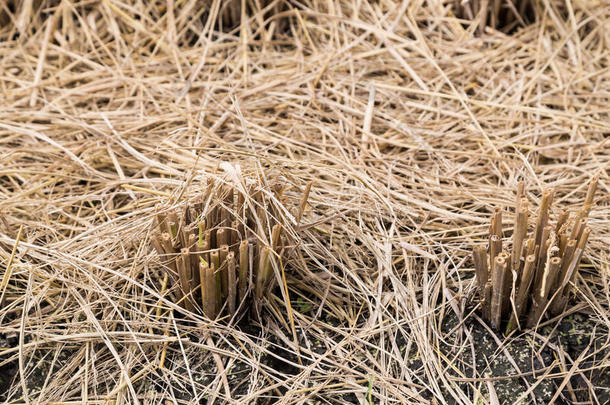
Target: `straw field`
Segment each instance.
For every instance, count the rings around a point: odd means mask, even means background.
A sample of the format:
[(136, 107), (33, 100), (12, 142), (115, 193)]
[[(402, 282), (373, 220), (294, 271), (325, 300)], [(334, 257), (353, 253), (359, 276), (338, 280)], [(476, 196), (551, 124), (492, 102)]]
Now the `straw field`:
[[(367, 0), (8, 0), (0, 1), (0, 402), (15, 404), (548, 404), (610, 404), (610, 4), (605, 0), (430, 1)], [(496, 261), (506, 276), (486, 267), (491, 234), (500, 246), (515, 245)], [(545, 301), (519, 291), (520, 281), (530, 279), (506, 269), (507, 261), (531, 272), (532, 295), (544, 290)], [(518, 252), (529, 231), (535, 233), (524, 257)], [(489, 291), (500, 293), (485, 301), (486, 281)], [(535, 249), (536, 238), (547, 250)]]

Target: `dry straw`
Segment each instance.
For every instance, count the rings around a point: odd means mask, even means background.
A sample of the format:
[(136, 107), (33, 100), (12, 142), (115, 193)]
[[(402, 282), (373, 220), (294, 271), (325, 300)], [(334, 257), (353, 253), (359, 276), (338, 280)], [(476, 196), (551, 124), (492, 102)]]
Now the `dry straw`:
[[(0, 278), (8, 268), (4, 305), (0, 309), (0, 332), (10, 345), (0, 347), (0, 367), (17, 370), (0, 402), (17, 403), (255, 403), (365, 403), (369, 385), (373, 403), (479, 403), (487, 401), (486, 383), (496, 387), (500, 402), (550, 403), (555, 391), (562, 401), (604, 403), (602, 381), (595, 379), (607, 364), (610, 285), (608, 281), (610, 132), (607, 93), (610, 8), (602, 1), (570, 2), (569, 18), (556, 18), (556, 0), (543, 1), (542, 18), (508, 36), (491, 28), (476, 36), (477, 20), (456, 19), (446, 2), (331, 0), (252, 1), (238, 23), (228, 29), (217, 20), (226, 0), (194, 1), (101, 1), (0, 1)], [(156, 250), (150, 244), (151, 220), (194, 169), (212, 174), (221, 161), (253, 161), (278, 171), (297, 187), (285, 190), (282, 198), (299, 203), (305, 184), (315, 180), (309, 207), (298, 226), (299, 245), (286, 265), (286, 290), (281, 284), (264, 296), (263, 320), (258, 327), (203, 321), (196, 290), (193, 312), (178, 308), (179, 283), (170, 283)], [(490, 335), (464, 304), (472, 283), (464, 263), (489, 223), (486, 207), (499, 205), (514, 177), (553, 185), (562, 206), (581, 205), (590, 173), (600, 173), (598, 196), (589, 221), (592, 233), (578, 277), (578, 304), (567, 310), (585, 314), (592, 351), (585, 355), (543, 333), (528, 333), (527, 341)], [(290, 294), (299, 346), (294, 344), (283, 291)], [(205, 177), (196, 176), (185, 194), (193, 207), (192, 190), (205, 190)], [(283, 254), (292, 243), (290, 226), (281, 229)], [(176, 198), (166, 214), (182, 215), (182, 200)], [(283, 2), (285, 10), (276, 15), (266, 7)], [(506, 383), (522, 389), (520, 394), (501, 388)], [(510, 358), (511, 346), (524, 355)], [(504, 224), (512, 223), (512, 214), (504, 214)], [(272, 229), (263, 230), (268, 242)]]
[(520, 183), (517, 195), (514, 226), (510, 245), (503, 247), (502, 211), (496, 208), (489, 229), (489, 244), (487, 250), (482, 247), (475, 247), (473, 253), (477, 284), (481, 302), (481, 308), (484, 318), (497, 329), (502, 329), (506, 324), (506, 331), (535, 327), (547, 311), (554, 315), (561, 315), (566, 307), (578, 272), (578, 268), (590, 234), (590, 228), (585, 224), (592, 207), (599, 178), (595, 177), (590, 184), (583, 206), (571, 216), (567, 210), (561, 213), (554, 225), (550, 224), (550, 209), (555, 193), (551, 190), (544, 191), (534, 228), (528, 233), (528, 201), (524, 196), (524, 182)]

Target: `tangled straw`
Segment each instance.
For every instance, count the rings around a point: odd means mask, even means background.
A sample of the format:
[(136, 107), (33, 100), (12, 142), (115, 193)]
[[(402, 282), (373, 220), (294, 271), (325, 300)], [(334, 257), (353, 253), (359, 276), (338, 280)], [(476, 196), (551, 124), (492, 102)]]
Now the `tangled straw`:
[(548, 190), (543, 193), (540, 209), (533, 232), (528, 232), (528, 201), (523, 197), (524, 183), (520, 183), (518, 192), (514, 228), (512, 236), (512, 249), (503, 249), (502, 212), (497, 207), (492, 219), (489, 232), (489, 245), (487, 250), (481, 247), (475, 247), (473, 253), (477, 284), (484, 318), (498, 330), (507, 322), (507, 333), (516, 328), (522, 329), (522, 319), (528, 328), (534, 327), (548, 310), (554, 315), (561, 314), (565, 309), (591, 229), (585, 225), (591, 209), (598, 181), (597, 177), (590, 182), (584, 205), (573, 215), (564, 210), (559, 216), (554, 226), (549, 224), (550, 210), (554, 194), (552, 190)]

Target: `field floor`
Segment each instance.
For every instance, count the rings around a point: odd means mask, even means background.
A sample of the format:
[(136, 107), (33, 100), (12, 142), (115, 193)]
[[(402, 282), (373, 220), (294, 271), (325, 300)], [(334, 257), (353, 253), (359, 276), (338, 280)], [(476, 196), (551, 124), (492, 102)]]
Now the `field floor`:
[[(0, 2), (0, 403), (19, 404), (551, 404), (610, 404), (610, 4), (605, 0), (535, 0), (536, 12), (506, 28), (455, 17), (454, 3), (438, 0), (246, 0), (243, 12), (227, 9), (229, 1), (28, 0)], [(281, 253), (268, 249), (273, 265), (268, 286), (249, 308), (244, 304), (232, 318), (224, 311), (215, 321), (178, 300), (180, 286), (155, 244), (159, 208), (179, 211), (200, 200), (208, 185), (247, 182), (280, 208), (273, 212), (282, 224)], [(554, 189), (551, 222), (564, 210), (580, 210), (592, 178), (600, 179), (588, 222), (591, 233), (564, 312), (508, 334), (493, 329), (482, 317), (472, 254), (474, 246), (487, 246), (490, 221), (496, 208), (502, 209), (505, 244), (511, 241), (519, 182), (535, 215), (544, 190)], [(263, 192), (276, 184), (282, 195), (277, 200)], [(273, 215), (261, 205), (256, 215)]]

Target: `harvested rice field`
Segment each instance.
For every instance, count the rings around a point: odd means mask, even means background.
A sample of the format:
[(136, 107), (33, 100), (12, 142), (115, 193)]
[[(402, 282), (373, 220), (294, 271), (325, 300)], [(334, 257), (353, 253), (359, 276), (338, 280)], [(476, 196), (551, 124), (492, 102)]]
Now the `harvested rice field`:
[(0, 3), (0, 403), (13, 404), (610, 404), (610, 2), (598, 0), (6, 0)]

